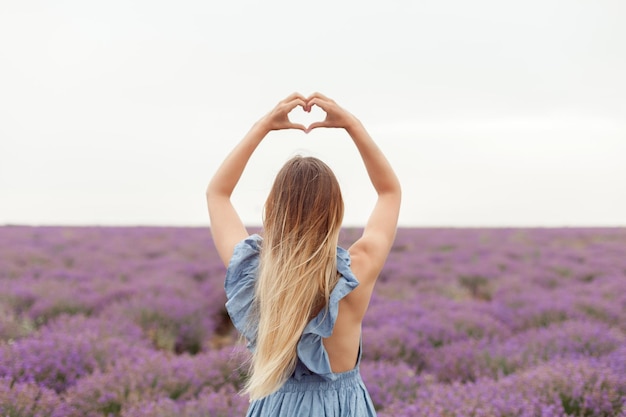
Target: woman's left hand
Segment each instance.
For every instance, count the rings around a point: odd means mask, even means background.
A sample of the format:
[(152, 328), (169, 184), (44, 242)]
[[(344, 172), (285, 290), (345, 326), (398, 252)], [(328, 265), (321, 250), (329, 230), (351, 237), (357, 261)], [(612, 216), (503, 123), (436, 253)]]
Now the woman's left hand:
[(301, 124), (290, 122), (288, 115), (295, 107), (300, 106), (304, 109), (306, 109), (306, 98), (299, 93), (294, 93), (278, 103), (274, 109), (273, 109), (259, 121), (268, 131), (274, 130), (291, 129), (298, 129), (306, 132), (306, 127)]

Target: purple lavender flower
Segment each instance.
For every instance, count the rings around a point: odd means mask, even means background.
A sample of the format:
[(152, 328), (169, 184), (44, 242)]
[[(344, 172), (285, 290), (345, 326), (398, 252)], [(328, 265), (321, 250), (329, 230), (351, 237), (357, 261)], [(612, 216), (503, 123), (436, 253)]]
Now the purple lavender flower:
[[(362, 374), (380, 416), (452, 416), (521, 417), (552, 416), (626, 417), (626, 228), (498, 229), (432, 229), (399, 229), (394, 247), (381, 274), (363, 324), (363, 351)], [(237, 336), (224, 311), (224, 268), (211, 243), (210, 232), (204, 228), (0, 227), (0, 415), (63, 417), (243, 415), (248, 401), (237, 394), (245, 380), (247, 352), (239, 348), (233, 351)], [(344, 229), (340, 243), (346, 247), (360, 235), (361, 229)]]
[(16, 383), (5, 377), (0, 379), (0, 415), (5, 416), (36, 417), (65, 417), (73, 411), (70, 406), (64, 403), (62, 399), (53, 391), (35, 384), (29, 383)]

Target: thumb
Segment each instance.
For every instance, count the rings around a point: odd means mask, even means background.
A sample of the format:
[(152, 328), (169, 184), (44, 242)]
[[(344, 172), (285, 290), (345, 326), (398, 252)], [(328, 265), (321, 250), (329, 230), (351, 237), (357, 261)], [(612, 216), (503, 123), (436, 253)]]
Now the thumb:
[(303, 130), (301, 131), (307, 132), (307, 127), (306, 127), (302, 124), (295, 123), (291, 123), (289, 127), (289, 128)]
[(319, 122), (314, 122), (307, 127), (305, 131), (307, 133), (308, 133), (314, 129), (316, 128), (323, 127), (327, 127), (328, 125), (329, 124), (325, 121), (317, 121)]

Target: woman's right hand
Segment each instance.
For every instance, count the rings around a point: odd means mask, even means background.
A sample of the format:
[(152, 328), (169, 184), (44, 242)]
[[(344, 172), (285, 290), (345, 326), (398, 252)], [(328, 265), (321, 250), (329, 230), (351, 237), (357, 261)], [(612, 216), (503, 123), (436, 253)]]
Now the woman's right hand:
[(290, 122), (288, 115), (295, 107), (300, 106), (306, 110), (307, 105), (305, 97), (298, 93), (294, 93), (289, 96), (280, 102), (267, 114), (258, 122), (268, 131), (287, 129), (298, 129), (304, 131), (307, 129), (304, 125), (296, 123)]
[(319, 93), (314, 93), (306, 99), (306, 104), (305, 111), (310, 111), (313, 105), (320, 107), (326, 113), (326, 117), (323, 121), (315, 122), (306, 128), (305, 132), (307, 133), (316, 128), (322, 127), (329, 128), (343, 128), (348, 129), (358, 122), (357, 118), (341, 107), (333, 100)]

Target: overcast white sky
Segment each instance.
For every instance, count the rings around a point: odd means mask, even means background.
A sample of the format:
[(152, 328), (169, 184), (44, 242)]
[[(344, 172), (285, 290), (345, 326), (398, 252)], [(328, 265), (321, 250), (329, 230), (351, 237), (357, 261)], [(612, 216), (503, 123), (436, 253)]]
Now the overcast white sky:
[[(204, 196), (205, 186), (220, 162), (254, 122), (289, 93), (320, 91), (334, 98), (363, 121), (395, 167), (403, 185), (404, 199), (400, 222), (404, 226), (626, 226), (626, 2), (620, 0), (440, 1), (227, 1), (57, 1), (3, 0), (0, 4), (0, 224), (208, 225)], [(286, 159), (297, 152), (318, 156), (328, 162), (338, 175), (346, 202), (346, 225), (364, 224), (375, 197), (350, 138), (342, 130), (317, 130), (308, 135), (296, 131), (272, 133), (255, 153), (233, 198), (246, 224), (260, 224), (262, 205), (274, 175)]]

